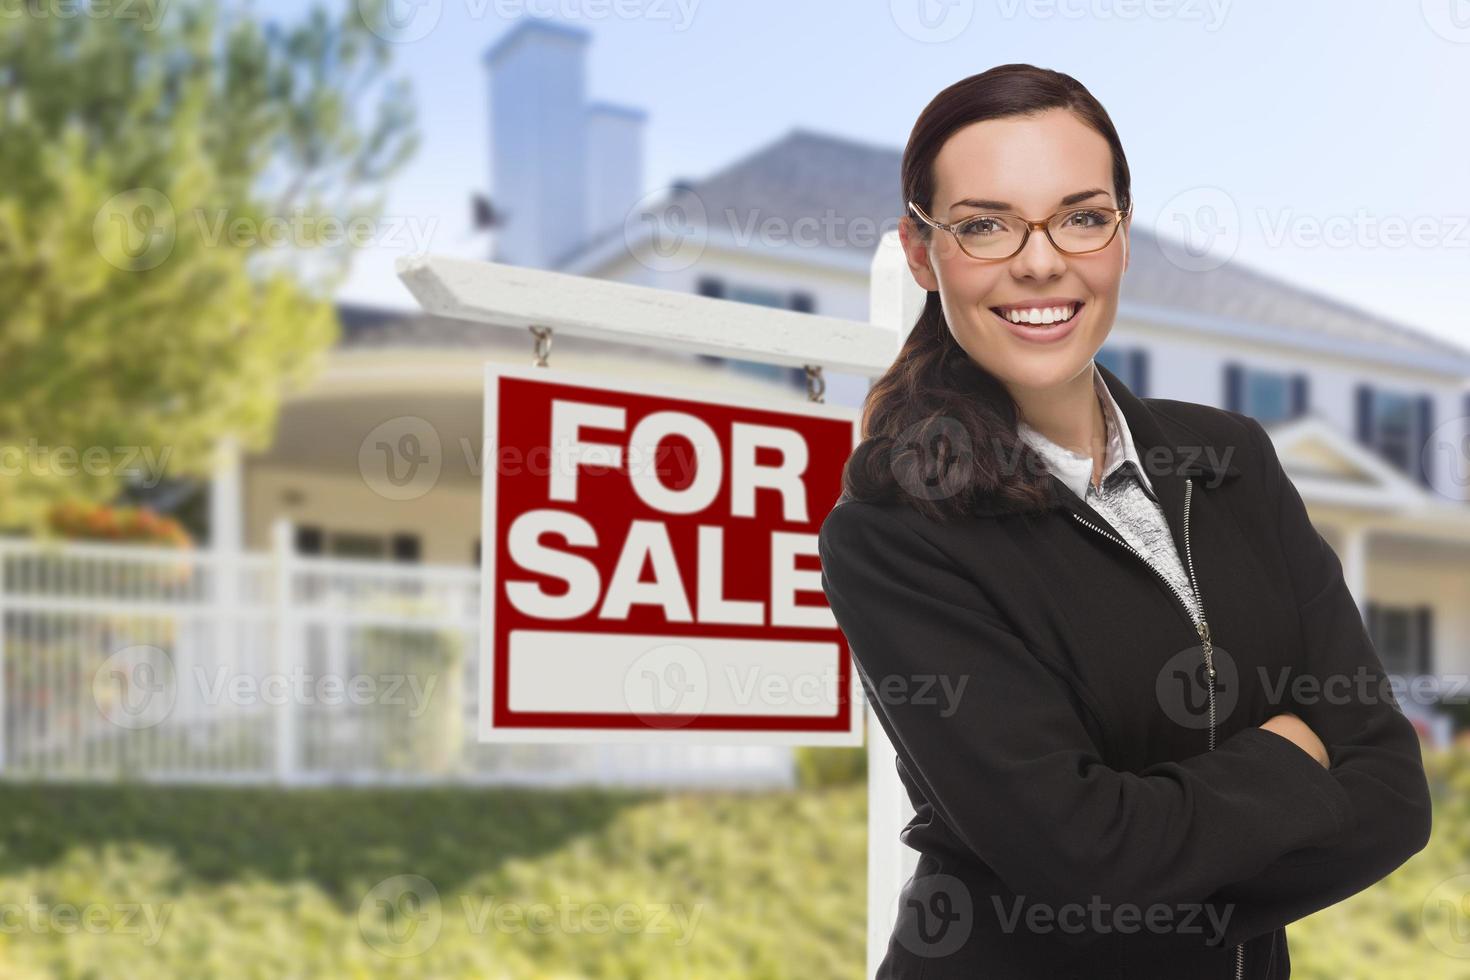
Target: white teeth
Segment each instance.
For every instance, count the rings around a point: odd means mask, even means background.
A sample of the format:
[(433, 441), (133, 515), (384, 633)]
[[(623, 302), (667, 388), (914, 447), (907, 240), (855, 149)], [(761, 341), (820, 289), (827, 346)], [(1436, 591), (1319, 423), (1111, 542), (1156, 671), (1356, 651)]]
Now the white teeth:
[(1063, 307), (1047, 308), (1033, 308), (1026, 310), (1011, 310), (1006, 312), (1006, 316), (1012, 323), (1022, 323), (1046, 325), (1070, 319), (1074, 314), (1076, 305), (1068, 305)]

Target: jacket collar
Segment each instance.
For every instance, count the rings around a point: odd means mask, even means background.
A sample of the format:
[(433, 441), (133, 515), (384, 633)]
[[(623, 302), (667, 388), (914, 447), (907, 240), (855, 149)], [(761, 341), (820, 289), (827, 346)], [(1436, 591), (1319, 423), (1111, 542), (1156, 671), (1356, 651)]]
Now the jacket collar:
[[(1193, 479), (1196, 490), (1209, 489), (1241, 473), (1232, 463), (1218, 461), (1219, 447), (1212, 446), (1204, 436), (1178, 420), (1160, 414), (1131, 392), (1115, 374), (1099, 363), (1096, 368), (1127, 422), (1137, 452), (1160, 504), (1177, 538), (1181, 537), (1186, 479)], [(1108, 523), (1052, 473), (1048, 481), (1049, 495), (1043, 513), (1058, 509), (1069, 510), (1097, 522)], [(971, 509), (976, 514), (988, 516), (1010, 513), (1036, 513), (992, 494), (977, 495)]]

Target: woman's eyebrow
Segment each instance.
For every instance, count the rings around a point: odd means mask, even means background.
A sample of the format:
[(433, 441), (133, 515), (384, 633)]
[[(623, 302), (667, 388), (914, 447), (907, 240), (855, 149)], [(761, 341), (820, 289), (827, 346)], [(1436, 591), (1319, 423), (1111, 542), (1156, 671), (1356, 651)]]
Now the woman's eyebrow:
[[(955, 202), (951, 207), (970, 206), (984, 209), (1001, 210), (1009, 210), (1013, 208), (1013, 204), (998, 201), (972, 198), (967, 198)], [(1107, 195), (1106, 191), (1097, 188), (1068, 194), (1058, 202), (1062, 208), (1088, 199), (1097, 195)]]

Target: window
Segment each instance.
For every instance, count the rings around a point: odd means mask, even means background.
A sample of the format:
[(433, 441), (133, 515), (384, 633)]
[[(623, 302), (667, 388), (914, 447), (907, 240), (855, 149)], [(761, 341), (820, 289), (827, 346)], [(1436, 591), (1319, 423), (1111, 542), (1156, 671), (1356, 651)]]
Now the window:
[(779, 307), (784, 308), (787, 304), (785, 294), (777, 290), (762, 288), (736, 285), (729, 288), (727, 298), (734, 301), (772, 307)]
[(297, 526), (295, 533), (295, 549), (298, 554), (349, 558), (382, 559), (389, 557), (400, 562), (418, 562), (421, 557), (421, 543), (418, 534), (402, 533), (385, 536), (380, 534), (345, 531), (324, 531), (320, 526)]
[(1308, 409), (1309, 380), (1307, 374), (1276, 371), (1249, 367), (1229, 362), (1225, 366), (1225, 408), (1248, 415), (1263, 423), (1270, 423), (1295, 418), (1306, 413)]
[(1148, 397), (1148, 362), (1147, 351), (1140, 347), (1129, 347), (1105, 344), (1096, 354), (1094, 360), (1121, 380), (1128, 389), (1137, 397)]
[(420, 562), (421, 548), (419, 535), (404, 533), (393, 534), (391, 541), (391, 547), (393, 559), (400, 562), (415, 563)]
[(1356, 415), (1358, 440), (1425, 485), (1432, 485), (1432, 455), (1426, 446), (1435, 422), (1432, 396), (1417, 396), (1363, 384), (1356, 389)]
[(320, 555), (323, 550), (323, 533), (320, 527), (314, 526), (298, 525), (295, 529), (295, 553), (306, 555)]
[(1432, 667), (1433, 608), (1429, 606), (1400, 606), (1368, 602), (1367, 607), (1368, 632), (1387, 672), (1398, 677), (1430, 674)]

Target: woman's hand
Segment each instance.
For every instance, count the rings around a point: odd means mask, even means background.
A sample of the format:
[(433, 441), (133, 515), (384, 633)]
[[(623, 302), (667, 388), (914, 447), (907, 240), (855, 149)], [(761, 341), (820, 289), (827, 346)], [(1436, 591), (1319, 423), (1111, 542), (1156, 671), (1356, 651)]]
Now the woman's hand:
[(1324, 744), (1308, 725), (1296, 715), (1288, 712), (1275, 715), (1258, 727), (1268, 729), (1292, 741), (1315, 759), (1325, 768), (1330, 768), (1330, 761)]

